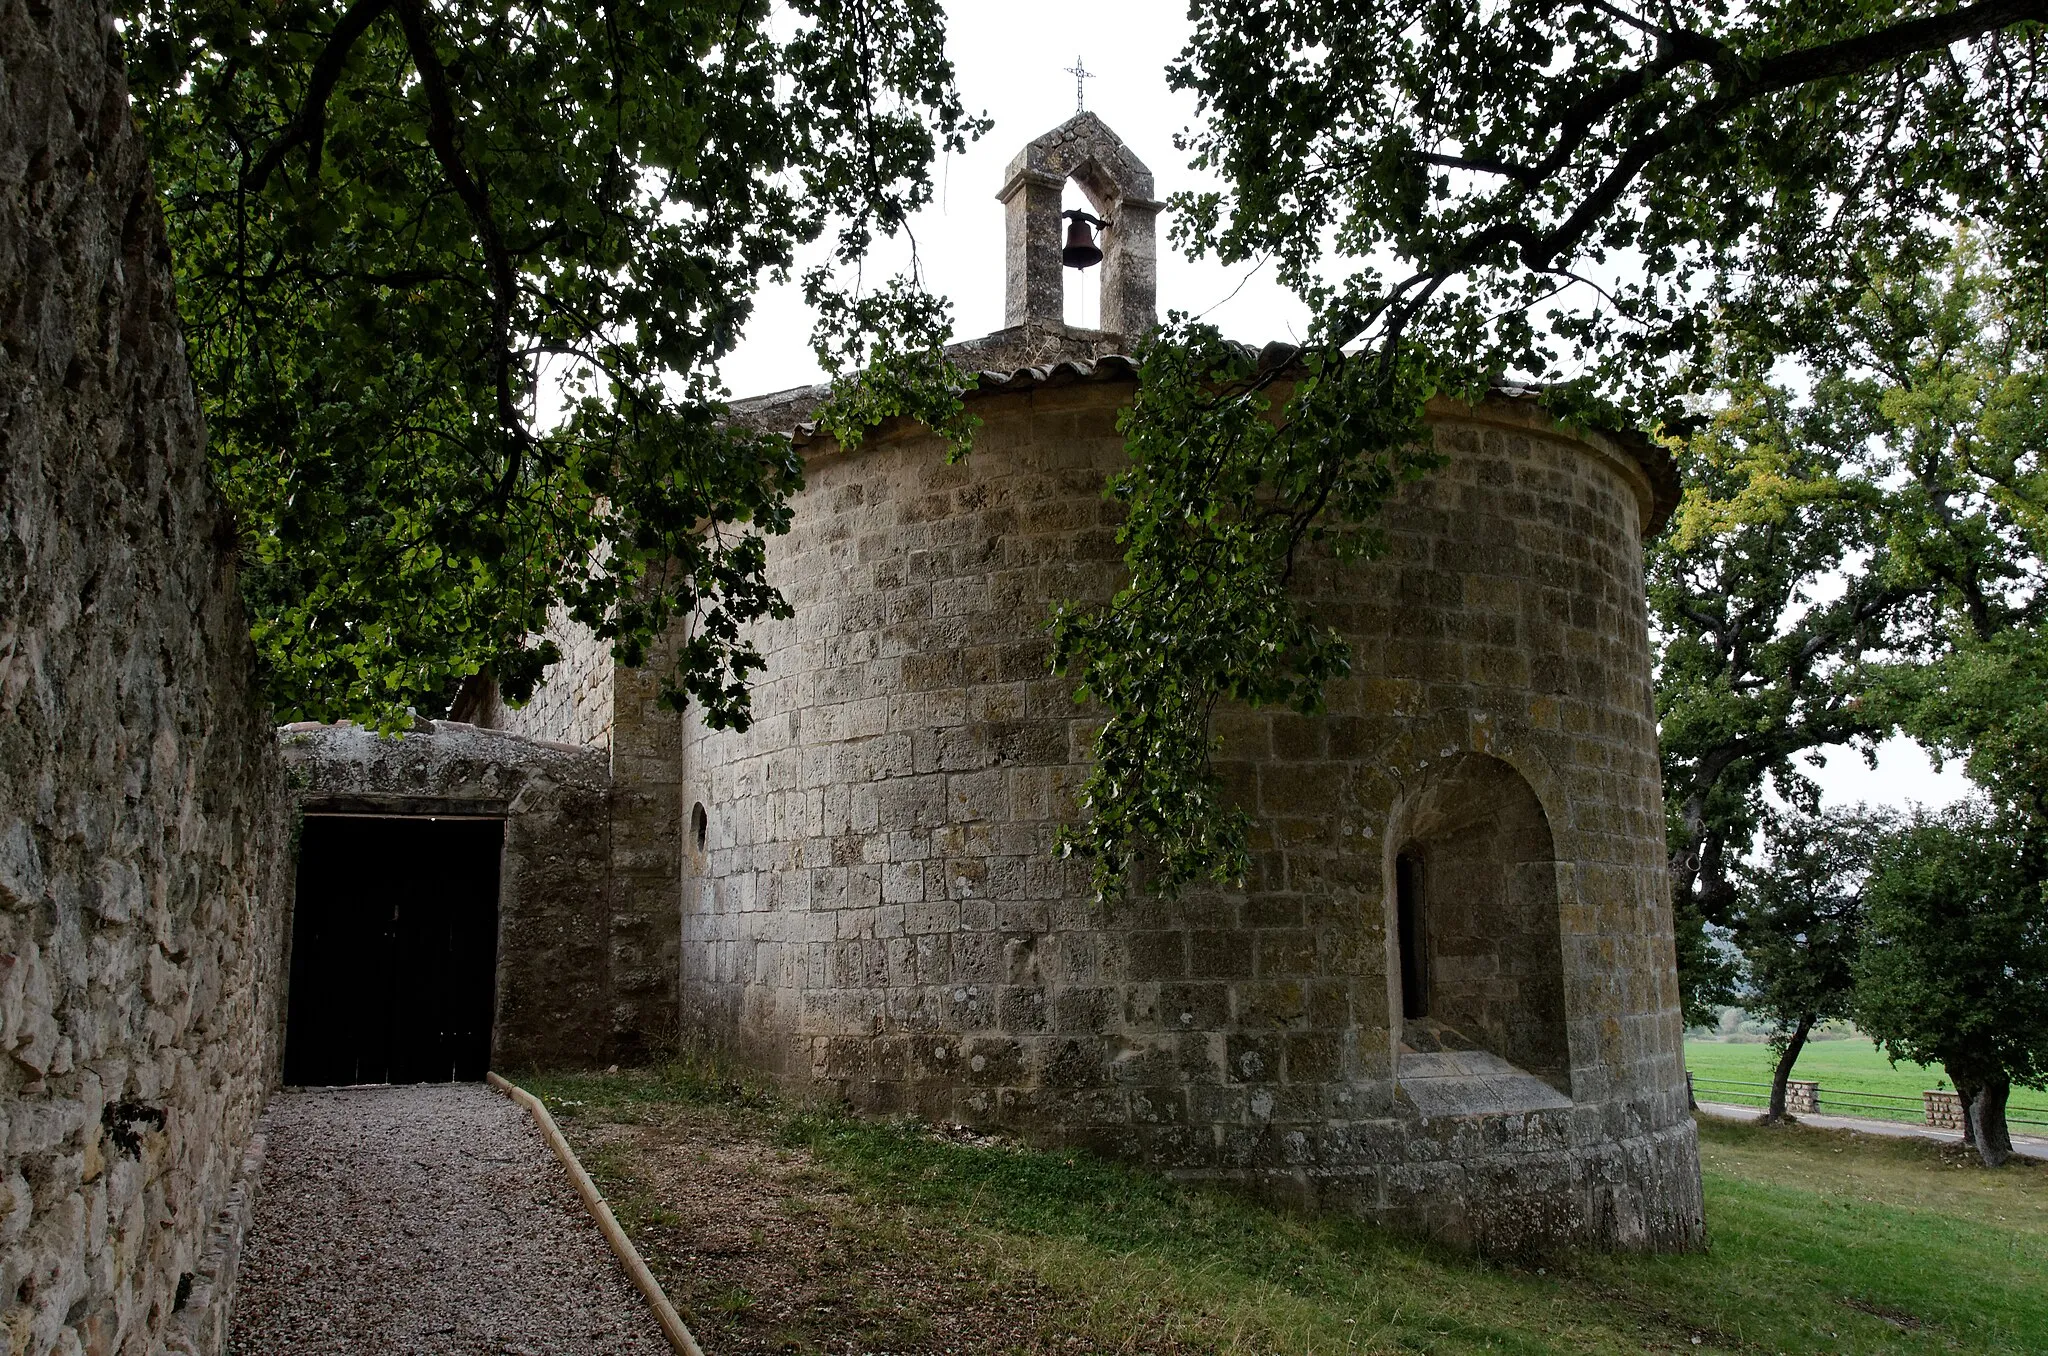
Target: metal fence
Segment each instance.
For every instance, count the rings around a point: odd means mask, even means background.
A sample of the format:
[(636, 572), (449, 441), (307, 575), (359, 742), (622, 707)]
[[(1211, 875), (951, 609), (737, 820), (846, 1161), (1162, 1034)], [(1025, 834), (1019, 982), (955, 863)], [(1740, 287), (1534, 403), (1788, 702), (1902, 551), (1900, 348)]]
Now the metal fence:
[[(1918, 1097), (1822, 1087), (1817, 1081), (1787, 1080), (1787, 1111), (1796, 1114), (1824, 1114), (1910, 1122), (1951, 1129), (1960, 1128), (1960, 1107), (1952, 1090), (1928, 1090)], [(1688, 1080), (1695, 1100), (1767, 1107), (1771, 1084), (1699, 1076), (1688, 1071)], [(2014, 1127), (2038, 1127), (2048, 1132), (2048, 1107), (2008, 1103), (2007, 1122)]]

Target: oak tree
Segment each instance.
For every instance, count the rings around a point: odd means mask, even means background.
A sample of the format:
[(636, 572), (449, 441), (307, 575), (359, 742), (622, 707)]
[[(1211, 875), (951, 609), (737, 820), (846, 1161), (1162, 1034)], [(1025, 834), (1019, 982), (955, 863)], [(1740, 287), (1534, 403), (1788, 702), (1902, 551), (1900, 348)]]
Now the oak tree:
[[(1813, 807), (1818, 793), (1803, 765), (1845, 744), (1869, 757), (1877, 741), (1900, 727), (1966, 766), (2007, 803), (2039, 803), (2038, 683), (2048, 580), (2043, 574), (2044, 422), (2048, 417), (2040, 309), (2014, 271), (1987, 257), (1977, 234), (1964, 230), (1939, 271), (1878, 279), (1853, 303), (1802, 394), (1755, 377), (1728, 382), (1712, 420), (1678, 450), (1689, 488), (1672, 530), (1651, 548), (1648, 576), (1657, 647), (1660, 726), (1682, 962), (1682, 988), (1697, 994), (1714, 973), (1696, 963), (1698, 923), (1730, 923), (1731, 867), (1748, 850), (1770, 789), (1785, 803)], [(1733, 365), (1771, 354), (1734, 353)]]
[(1868, 935), (1856, 965), (1855, 1019), (1893, 1059), (1943, 1065), (1964, 1106), (1972, 1140), (1987, 1166), (1999, 1166), (2012, 1153), (2004, 1108), (2012, 1085), (2048, 1085), (2048, 898), (2044, 898), (2043, 838), (2031, 823), (1981, 802), (1964, 802), (1939, 814), (1922, 814), (1877, 844), (1867, 885)]
[[(1728, 7), (1717, 3), (1452, 3), (1448, 0), (1196, 0), (1194, 37), (1169, 74), (1201, 110), (1184, 146), (1227, 187), (1179, 199), (1178, 241), (1234, 265), (1269, 262), (1314, 311), (1306, 360), (1288, 377), (1305, 425), (1282, 457), (1227, 435), (1280, 378), (1212, 364), (1219, 402), (1139, 401), (1126, 430), (1144, 452), (1116, 492), (1131, 513), (1124, 541), (1132, 585), (1103, 606), (1067, 615), (1064, 652), (1071, 670), (1108, 708), (1089, 791), (1098, 814), (1075, 843), (1097, 854), (1099, 887), (1121, 889), (1135, 831), (1167, 846), (1165, 881), (1234, 876), (1244, 861), (1237, 831), (1208, 828), (1219, 795), (1205, 718), (1224, 700), (1277, 698), (1306, 711), (1348, 659), (1341, 638), (1288, 595), (1289, 574), (1318, 533), (1344, 532), (1401, 473), (1431, 392), (1476, 396), (1501, 378), (1547, 383), (1553, 413), (1685, 429), (1715, 376), (1717, 337), (1731, 324), (1777, 353), (1820, 349), (1879, 272), (1908, 276), (1947, 251), (1948, 222), (1959, 212), (1977, 219), (2013, 260), (2041, 260), (2048, 0)], [(1189, 356), (1211, 351), (1205, 331), (1170, 318), (1142, 377), (1165, 388), (1185, 383)], [(1134, 795), (1149, 807), (1142, 824), (1099, 813), (1104, 803)], [(1192, 625), (1199, 635), (1157, 663), (1146, 654)], [(1182, 714), (1170, 727), (1154, 719), (1149, 700)]]
[(833, 418), (849, 431), (901, 410), (964, 433), (943, 359), (944, 309), (907, 279), (861, 292), (844, 280), (931, 195), (930, 161), (980, 130), (955, 92), (936, 0), (796, 0), (781, 17), (766, 0), (445, 4), (428, 0), (142, 0), (126, 19), (133, 92), (165, 207), (192, 367), (210, 426), (212, 468), (240, 524), (241, 576), (269, 694), (280, 716), (400, 721), (407, 707), (439, 715), (464, 679), (485, 672), (516, 702), (556, 654), (544, 635), (552, 615), (587, 624), (629, 664), (659, 658), (669, 701), (697, 700), (712, 724), (746, 724), (748, 675), (759, 666), (747, 624), (789, 609), (764, 578), (765, 536), (783, 530), (803, 468), (786, 443), (722, 419), (716, 366), (738, 340), (761, 282), (789, 272), (801, 246), (826, 239), (830, 256), (805, 276), (823, 354), (845, 374)]
[(1730, 386), (1711, 421), (1676, 450), (1688, 489), (1670, 530), (1649, 547), (1646, 568), (1681, 989), (1688, 1023), (1705, 1021), (1712, 1004), (1734, 1001), (1728, 968), (1703, 929), (1735, 924), (1739, 868), (1770, 812), (1769, 791), (1784, 805), (1817, 810), (1818, 792), (1803, 763), (1819, 749), (1870, 744), (1890, 732), (1893, 721), (1866, 700), (1871, 681), (1866, 657), (1889, 652), (1918, 593), (1889, 578), (1877, 558), (1876, 491), (1850, 474), (1843, 451), (1815, 433), (1809, 415), (1788, 392), (1763, 381)]
[(1874, 843), (1887, 827), (1883, 817), (1858, 810), (1817, 813), (1778, 812), (1766, 822), (1761, 855), (1736, 867), (1737, 897), (1730, 923), (1745, 964), (1744, 1009), (1771, 1025), (1770, 1041), (1776, 1057), (1764, 1120), (1773, 1123), (1786, 1119), (1786, 1084), (1807, 1041), (1819, 1023), (1851, 1015), (1855, 991), (1855, 967), (1864, 939), (1863, 885)]

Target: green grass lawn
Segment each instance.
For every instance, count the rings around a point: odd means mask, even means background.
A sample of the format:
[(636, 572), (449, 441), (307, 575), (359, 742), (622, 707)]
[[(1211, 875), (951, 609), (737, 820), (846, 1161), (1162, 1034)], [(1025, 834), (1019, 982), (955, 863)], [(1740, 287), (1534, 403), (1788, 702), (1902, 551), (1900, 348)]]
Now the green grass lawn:
[[(1825, 1093), (1830, 1089), (1854, 1093), (1877, 1093), (1918, 1099), (1923, 1090), (1950, 1086), (1942, 1069), (1905, 1063), (1894, 1066), (1871, 1041), (1860, 1037), (1809, 1043), (1802, 1051), (1792, 1076), (1819, 1081), (1823, 1092), (1822, 1109), (1827, 1110)], [(1728, 1080), (1768, 1085), (1776, 1059), (1767, 1043), (1687, 1039), (1685, 1043), (1686, 1064), (1697, 1080)], [(2016, 1088), (2010, 1106), (2010, 1113), (2048, 1119), (2048, 1094)], [(1760, 1086), (1736, 1089), (1702, 1087), (1697, 1094), (1705, 1100), (1736, 1101), (1740, 1092), (1760, 1102), (1768, 1089)], [(1898, 1103), (1900, 1118), (1919, 1120), (1919, 1108)], [(2048, 1126), (2014, 1125), (2016, 1132), (2048, 1134)], [(1876, 1114), (1868, 1107), (1854, 1109), (1854, 1114)]]
[[(2048, 1163), (2019, 1162), (1993, 1173), (1941, 1144), (1805, 1129), (1702, 1122), (1702, 1159), (1711, 1242), (1704, 1254), (1646, 1257), (1581, 1253), (1536, 1266), (1481, 1260), (1346, 1220), (1282, 1212), (1079, 1154), (942, 1138), (913, 1125), (869, 1122), (790, 1106), (743, 1085), (681, 1066), (664, 1072), (534, 1080), (712, 1352), (1214, 1352), (1242, 1356), (1385, 1352), (2041, 1353), (2048, 1350)], [(758, 1179), (763, 1206), (744, 1241), (700, 1247), (701, 1235), (740, 1209), (726, 1203), (690, 1224), (692, 1203), (738, 1178)], [(774, 1262), (776, 1210), (806, 1222), (809, 1253), (781, 1272), (744, 1270)], [(806, 1277), (805, 1303), (774, 1305), (772, 1275)], [(934, 1328), (961, 1305), (993, 1314), (990, 1324)]]

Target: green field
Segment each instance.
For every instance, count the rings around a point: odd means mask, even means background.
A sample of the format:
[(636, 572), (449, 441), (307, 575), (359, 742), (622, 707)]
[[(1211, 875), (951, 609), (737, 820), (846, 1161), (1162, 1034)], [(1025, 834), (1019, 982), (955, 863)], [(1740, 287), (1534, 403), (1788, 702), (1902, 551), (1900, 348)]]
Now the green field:
[(2040, 1353), (2048, 1350), (2048, 1165), (2024, 1160), (1990, 1172), (1956, 1146), (1804, 1128), (1701, 1122), (1701, 1157), (1711, 1243), (1706, 1253), (1652, 1258), (1579, 1253), (1522, 1264), (1490, 1262), (1348, 1221), (1275, 1210), (1070, 1151), (1044, 1151), (796, 1107), (738, 1080), (682, 1066), (658, 1072), (534, 1080), (706, 1349), (722, 1353), (1129, 1353), (1306, 1356), (1316, 1353), (1783, 1353)]
[[(1915, 1099), (1916, 1105), (1898, 1103), (1898, 1118), (1919, 1120), (1917, 1101), (1923, 1090), (1950, 1087), (1942, 1070), (1903, 1062), (1895, 1067), (1869, 1040), (1858, 1037), (1809, 1043), (1802, 1052), (1792, 1076), (1817, 1081), (1822, 1089), (1822, 1111), (1827, 1111), (1826, 1093), (1830, 1090), (1850, 1093), (1883, 1094)], [(1688, 1039), (1685, 1044), (1686, 1065), (1695, 1077), (1699, 1098), (1712, 1101), (1763, 1101), (1768, 1087), (1727, 1088), (1713, 1085), (1714, 1079), (1768, 1085), (1775, 1063), (1775, 1054), (1766, 1043)], [(2048, 1093), (2015, 1089), (2009, 1114), (2048, 1120)], [(2048, 1126), (2014, 1125), (2016, 1131), (2048, 1134)], [(1869, 1106), (1844, 1109), (1844, 1114), (1874, 1115), (1876, 1111)]]

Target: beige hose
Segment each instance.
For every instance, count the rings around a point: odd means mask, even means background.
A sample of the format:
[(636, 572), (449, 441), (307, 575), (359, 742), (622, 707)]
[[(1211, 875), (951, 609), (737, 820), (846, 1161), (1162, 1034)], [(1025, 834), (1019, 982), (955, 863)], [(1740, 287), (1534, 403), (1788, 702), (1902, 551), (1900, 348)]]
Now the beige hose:
[(682, 1356), (705, 1356), (593, 1183), (542, 1102), (531, 1094), (493, 1072), (486, 1075), (488, 1084), (508, 1096), (531, 1115), (547, 1144), (567, 1170), (576, 1189), (629, 1276), (650, 1305), (671, 1346)]

